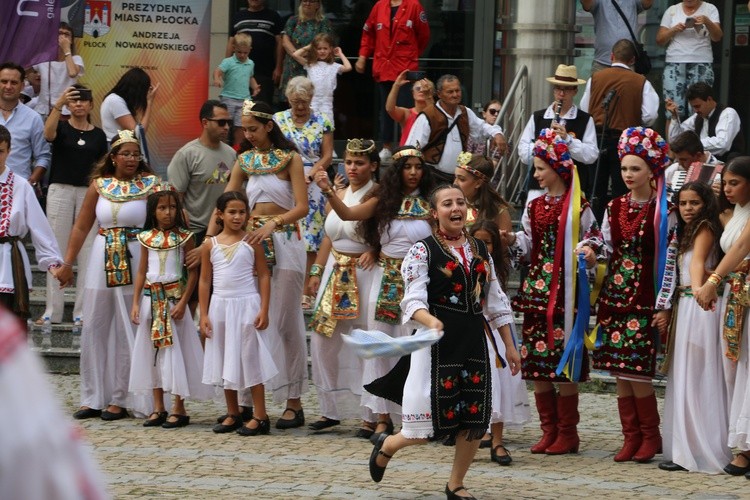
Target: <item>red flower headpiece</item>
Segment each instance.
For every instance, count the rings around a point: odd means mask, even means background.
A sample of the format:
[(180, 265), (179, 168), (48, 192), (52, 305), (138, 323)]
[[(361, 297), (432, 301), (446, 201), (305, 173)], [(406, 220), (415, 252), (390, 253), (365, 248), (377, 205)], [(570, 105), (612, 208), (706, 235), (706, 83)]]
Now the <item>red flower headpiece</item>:
[(618, 155), (620, 160), (627, 155), (633, 155), (642, 158), (648, 165), (656, 178), (662, 176), (666, 167), (671, 162), (668, 156), (669, 146), (659, 134), (651, 128), (637, 127), (632, 127), (623, 131), (620, 137), (618, 148)]
[(551, 129), (545, 128), (540, 133), (534, 146), (533, 155), (545, 161), (563, 180), (566, 186), (570, 185), (572, 179), (572, 175), (575, 165), (570, 154), (567, 143), (562, 139)]

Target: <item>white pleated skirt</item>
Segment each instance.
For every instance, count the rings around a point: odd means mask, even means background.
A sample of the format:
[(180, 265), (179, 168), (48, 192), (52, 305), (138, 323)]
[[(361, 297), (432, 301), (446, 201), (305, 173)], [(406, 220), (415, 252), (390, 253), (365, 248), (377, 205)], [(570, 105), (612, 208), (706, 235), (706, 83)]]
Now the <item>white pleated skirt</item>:
[[(492, 405), (491, 424), (500, 423), (510, 427), (520, 427), (530, 420), (530, 411), (528, 393), (525, 382), (519, 373), (513, 376), (509, 367), (497, 367), (495, 363), (495, 350), (487, 337), (490, 360), (492, 387)], [(506, 347), (495, 328), (493, 332), (499, 355), (505, 359)]]

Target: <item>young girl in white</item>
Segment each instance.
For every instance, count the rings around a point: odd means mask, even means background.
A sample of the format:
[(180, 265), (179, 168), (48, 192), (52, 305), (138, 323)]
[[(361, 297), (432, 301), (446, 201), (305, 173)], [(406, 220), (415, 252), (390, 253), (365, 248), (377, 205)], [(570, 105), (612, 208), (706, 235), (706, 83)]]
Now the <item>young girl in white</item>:
[[(317, 34), (312, 42), (294, 52), (291, 56), (306, 69), (308, 77), (314, 84), (314, 94), (311, 104), (313, 109), (324, 114), (333, 122), (334, 118), (333, 109), (333, 95), (336, 88), (338, 75), (351, 71), (352, 67), (349, 61), (343, 53), (340, 47), (335, 47), (333, 37), (326, 33)], [(339, 58), (342, 63), (336, 63), (334, 58)]]
[[(193, 270), (185, 272), (184, 255), (194, 248), (193, 233), (187, 230), (179, 197), (173, 187), (166, 183), (154, 188), (147, 201), (147, 217), (144, 229), (137, 237), (141, 245), (141, 255), (135, 280), (131, 319), (138, 327), (132, 354), (129, 387), (130, 393), (145, 393), (153, 390), (154, 410), (144, 423), (144, 427), (178, 428), (188, 425), (190, 420), (184, 405), (184, 398), (210, 399), (210, 387), (201, 383), (203, 352), (192, 317), (187, 307), (187, 303), (197, 282), (197, 273)], [(174, 394), (174, 403), (169, 415), (165, 409), (164, 392)]]
[(706, 269), (714, 269), (718, 261), (721, 226), (717, 199), (709, 185), (699, 182), (692, 182), (684, 185), (678, 193), (678, 220), (675, 237), (671, 241), (667, 266), (676, 264), (679, 278), (677, 286), (664, 286), (674, 281), (665, 279), (656, 308), (670, 307), (667, 299), (672, 295), (675, 308), (668, 355), (669, 367), (664, 407), (663, 438), (663, 453), (667, 461), (659, 464), (659, 468), (669, 471), (687, 470), (718, 474), (733, 457), (727, 443), (728, 429), (726, 423), (728, 419), (726, 395), (722, 365), (723, 351), (719, 334), (720, 312), (719, 308), (703, 310), (693, 297), (693, 292), (706, 282)]
[[(207, 240), (203, 247), (199, 291), (201, 329), (206, 337), (203, 383), (223, 387), (227, 406), (227, 417), (212, 428), (215, 433), (226, 433), (234, 430), (245, 436), (270, 433), (270, 424), (265, 405), (265, 395), (263, 383), (271, 379), (278, 372), (260, 331), (268, 327), (268, 317), (270, 290), (270, 273), (261, 244), (248, 245), (246, 229), (250, 211), (247, 198), (243, 192), (227, 191), (217, 199), (217, 223), (223, 228), (218, 235)], [(250, 387), (255, 415), (243, 426), (238, 403), (238, 391)]]

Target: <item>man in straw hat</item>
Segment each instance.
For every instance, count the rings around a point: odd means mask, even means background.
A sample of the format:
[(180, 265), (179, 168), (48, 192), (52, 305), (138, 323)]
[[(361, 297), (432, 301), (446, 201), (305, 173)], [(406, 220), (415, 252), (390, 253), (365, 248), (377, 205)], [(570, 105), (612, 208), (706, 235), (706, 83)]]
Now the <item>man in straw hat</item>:
[[(552, 85), (554, 101), (545, 109), (535, 111), (530, 118), (519, 141), (517, 149), (520, 160), (533, 171), (533, 151), (535, 142), (540, 132), (546, 128), (550, 129), (566, 143), (571, 156), (578, 166), (582, 189), (586, 188), (589, 177), (590, 165), (595, 163), (599, 153), (597, 145), (595, 125), (591, 116), (577, 108), (573, 102), (579, 86), (585, 84), (585, 80), (578, 79), (576, 66), (560, 64), (552, 77), (545, 78)], [(529, 175), (527, 203), (543, 193), (537, 180)]]
[(606, 191), (611, 180), (611, 198), (623, 195), (628, 191), (621, 177), (619, 160), (617, 156), (617, 144), (622, 131), (634, 126), (650, 126), (657, 117), (660, 99), (653, 87), (645, 77), (634, 72), (631, 67), (635, 64), (636, 50), (632, 41), (628, 39), (621, 39), (614, 44), (611, 55), (612, 67), (597, 72), (588, 80), (584, 94), (580, 102), (580, 109), (591, 113), (595, 123), (601, 152), (601, 156), (593, 176), (595, 184), (588, 191), (595, 215), (601, 222), (608, 200)]

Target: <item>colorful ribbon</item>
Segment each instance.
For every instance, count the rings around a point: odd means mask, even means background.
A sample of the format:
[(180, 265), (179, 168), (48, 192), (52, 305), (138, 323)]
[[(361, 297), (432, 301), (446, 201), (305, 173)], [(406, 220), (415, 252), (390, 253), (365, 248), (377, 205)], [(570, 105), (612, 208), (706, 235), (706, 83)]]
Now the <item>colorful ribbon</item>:
[(571, 382), (577, 382), (580, 380), (582, 365), (583, 355), (585, 347), (585, 338), (588, 327), (590, 315), (590, 289), (587, 277), (585, 256), (579, 253), (577, 262), (578, 272), (578, 287), (577, 291), (578, 299), (578, 308), (576, 318), (571, 333), (560, 360), (556, 373), (559, 377), (563, 373)]

